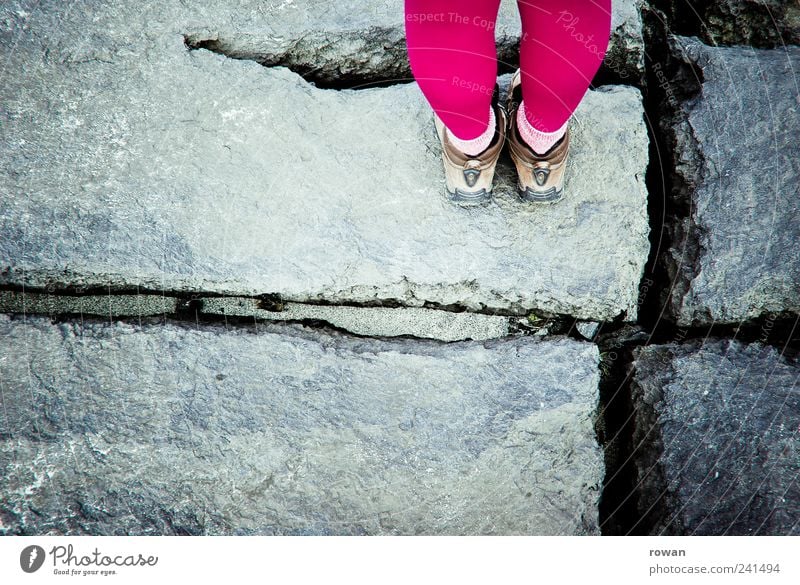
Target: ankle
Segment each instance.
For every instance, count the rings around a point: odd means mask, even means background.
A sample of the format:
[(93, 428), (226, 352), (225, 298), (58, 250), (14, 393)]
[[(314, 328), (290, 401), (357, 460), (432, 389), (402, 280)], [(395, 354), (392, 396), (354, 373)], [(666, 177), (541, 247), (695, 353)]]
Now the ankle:
[(527, 120), (524, 104), (522, 100), (517, 112), (517, 125), (521, 139), (537, 154), (543, 155), (549, 151), (565, 135), (569, 121), (569, 117), (559, 129), (551, 132), (545, 132), (537, 129)]
[(491, 143), (495, 133), (497, 121), (494, 109), (490, 107), (488, 124), (486, 130), (476, 138), (464, 140), (457, 137), (448, 129), (446, 130), (450, 143), (461, 152), (468, 156), (474, 156), (484, 151)]

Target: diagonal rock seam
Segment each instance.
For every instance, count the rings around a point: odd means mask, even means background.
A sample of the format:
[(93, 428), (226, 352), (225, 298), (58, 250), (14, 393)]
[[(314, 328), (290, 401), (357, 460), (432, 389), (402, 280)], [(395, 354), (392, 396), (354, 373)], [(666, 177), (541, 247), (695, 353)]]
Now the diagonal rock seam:
[[(394, 59), (383, 61), (373, 72), (365, 73), (354, 68), (342, 70), (341, 65), (334, 59), (319, 61), (320, 55), (305, 47), (311, 48), (345, 43), (360, 42), (364, 34), (364, 30), (344, 31), (332, 39), (329, 31), (321, 31), (298, 38), (289, 48), (268, 49), (263, 41), (248, 35), (233, 35), (229, 37), (217, 32), (187, 32), (183, 34), (184, 43), (189, 51), (206, 50), (231, 59), (253, 61), (265, 67), (285, 67), (299, 75), (308, 82), (321, 89), (342, 90), (348, 89), (355, 90), (392, 86), (414, 82), (408, 62), (405, 36), (399, 36), (393, 27), (370, 27), (369, 36), (384, 38), (383, 53), (396, 55)], [(611, 46), (606, 59), (592, 81), (591, 88), (603, 85), (624, 85), (642, 89), (645, 81), (638, 75), (632, 75), (628, 69), (635, 70), (636, 66), (627, 62), (629, 57), (615, 46)], [(503, 37), (497, 41), (498, 61), (498, 75), (513, 73), (519, 66), (519, 39)], [(619, 27), (616, 33), (623, 35), (623, 27)], [(312, 61), (307, 55), (313, 55), (318, 60)]]
[[(404, 40), (384, 45), (384, 51), (398, 54), (400, 58), (394, 60), (399, 63), (395, 68), (388, 67), (384, 69), (381, 75), (365, 75), (358, 71), (338, 71), (334, 62), (325, 62), (320, 65), (303, 58), (301, 49), (306, 43), (314, 47), (314, 39), (325, 38), (325, 45), (334, 42), (346, 42), (353, 39), (359, 39), (364, 31), (353, 31), (349, 33), (343, 33), (338, 41), (331, 41), (327, 34), (321, 31), (318, 35), (304, 37), (293, 44), (291, 50), (279, 51), (268, 51), (256, 43), (249, 45), (241, 43), (241, 39), (230, 39), (215, 33), (187, 33), (183, 35), (185, 45), (190, 51), (205, 50), (233, 59), (253, 61), (265, 67), (286, 67), (320, 89), (342, 90), (347, 89), (355, 90), (403, 84), (413, 82), (407, 71)], [(378, 28), (374, 32), (391, 39), (392, 29)]]

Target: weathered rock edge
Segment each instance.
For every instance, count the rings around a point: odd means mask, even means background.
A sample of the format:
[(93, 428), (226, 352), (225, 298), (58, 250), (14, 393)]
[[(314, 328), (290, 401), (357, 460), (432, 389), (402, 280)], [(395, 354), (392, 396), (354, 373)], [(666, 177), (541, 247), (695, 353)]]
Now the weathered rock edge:
[(51, 324), (44, 318), (11, 319), (0, 314), (0, 364), (4, 418), (0, 417), (0, 533), (18, 534), (598, 534), (597, 508), (604, 461), (593, 430), (598, 378), (596, 345), (563, 338), (537, 342), (528, 337), (502, 341), (443, 343), (421, 341), (361, 339), (291, 326), (265, 325), (253, 330), (167, 325), (139, 327), (123, 324)]

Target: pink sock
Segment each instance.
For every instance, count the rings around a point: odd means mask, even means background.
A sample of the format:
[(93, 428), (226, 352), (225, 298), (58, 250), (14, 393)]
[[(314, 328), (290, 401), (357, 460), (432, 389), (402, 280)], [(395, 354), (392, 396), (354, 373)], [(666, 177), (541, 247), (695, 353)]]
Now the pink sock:
[(524, 100), (520, 104), (517, 114), (517, 123), (521, 138), (538, 154), (543, 155), (565, 135), (569, 119), (558, 129), (552, 132), (543, 132), (535, 128), (528, 120), (525, 113)]
[(480, 153), (488, 147), (494, 137), (496, 126), (496, 117), (493, 108), (490, 108), (490, 114), (487, 129), (480, 135), (473, 139), (463, 140), (458, 138), (448, 129), (447, 131), (450, 142), (460, 151), (469, 156), (474, 156)]

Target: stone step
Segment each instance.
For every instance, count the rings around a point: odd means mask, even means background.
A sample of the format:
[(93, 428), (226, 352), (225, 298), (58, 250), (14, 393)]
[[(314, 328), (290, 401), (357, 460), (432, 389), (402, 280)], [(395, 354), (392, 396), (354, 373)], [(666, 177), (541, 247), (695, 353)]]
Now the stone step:
[[(800, 261), (795, 248), (800, 235), (800, 162), (800, 122), (795, 72), (800, 70), (800, 46), (764, 51), (745, 47), (709, 47), (690, 37), (671, 37), (672, 58), (696, 69), (702, 82), (698, 94), (684, 101), (674, 100), (677, 112), (665, 128), (675, 145), (674, 164), (679, 179), (673, 205), (690, 211), (672, 226), (673, 247), (664, 258), (675, 283), (669, 305), (674, 319), (682, 326), (738, 322), (769, 313), (800, 312)], [(668, 92), (677, 92), (686, 81), (665, 84)]]
[(637, 427), (633, 438), (637, 471), (638, 511), (644, 526), (651, 525), (654, 534), (737, 535), (800, 535), (800, 466), (800, 393), (798, 387), (800, 372), (796, 359), (784, 357), (777, 349), (757, 343), (744, 344), (734, 340), (710, 340), (641, 348), (635, 352), (632, 388)]
[[(392, 0), (306, 0), (294, 2), (265, 2), (261, 0), (170, 0), (143, 2), (139, 0), (117, 0), (113, 3), (91, 0), (84, 2), (85, 11), (64, 11), (60, 3), (25, 0), (8, 4), (1, 14), (0, 27), (36, 30), (45, 27), (55, 55), (65, 55), (70, 61), (79, 62), (96, 57), (104, 59), (161, 35), (170, 34), (184, 35), (189, 44), (209, 46), (235, 57), (255, 60), (268, 65), (287, 65), (324, 83), (339, 83), (342, 78), (368, 81), (390, 79), (411, 80), (406, 51), (403, 3)], [(641, 84), (644, 67), (644, 49), (640, 11), (644, 0), (616, 0), (612, 4), (612, 31), (602, 72), (604, 76), (632, 84)], [(513, 0), (503, 0), (495, 26), (500, 63), (518, 62), (518, 45), (521, 34), (518, 10)], [(560, 21), (577, 42), (591, 48), (592, 40), (582, 38), (582, 23), (565, 11)], [(73, 31), (85, 30), (92, 34), (90, 43), (70, 43), (79, 40)]]
[[(221, 293), (248, 296), (272, 293), (291, 301), (367, 302), (390, 301), (409, 306), (433, 304), (569, 315), (595, 321), (636, 318), (638, 285), (648, 253), (645, 175), (647, 138), (640, 93), (630, 86), (610, 86), (589, 93), (576, 113), (565, 201), (553, 207), (529, 207), (516, 200), (513, 171), (505, 158), (498, 173), (496, 201), (484, 209), (461, 209), (444, 200), (442, 167), (431, 112), (415, 83), (345, 92), (315, 88), (284, 67), (269, 68), (202, 50), (188, 50), (181, 34), (166, 34), (172, 23), (152, 6), (126, 21), (115, 21), (115, 11), (81, 12), (81, 36), (49, 13), (34, 12), (28, 29), (1, 42), (13, 43), (0, 92), (0, 194), (0, 284), (64, 287), (80, 286)], [(148, 17), (154, 22), (141, 35), (137, 22)]]
[(0, 412), (0, 534), (598, 534), (598, 507), (604, 459), (592, 425), (598, 398), (598, 349), (593, 344), (562, 338), (443, 343), (428, 341), (360, 339), (293, 326), (266, 325), (255, 331), (242, 328), (129, 325), (121, 323), (52, 324), (45, 317), (11, 318), (0, 314)]

